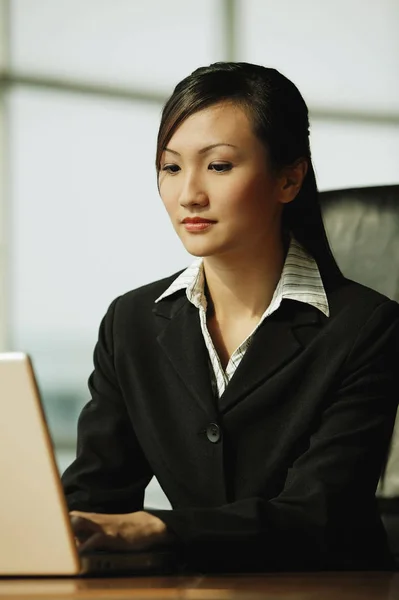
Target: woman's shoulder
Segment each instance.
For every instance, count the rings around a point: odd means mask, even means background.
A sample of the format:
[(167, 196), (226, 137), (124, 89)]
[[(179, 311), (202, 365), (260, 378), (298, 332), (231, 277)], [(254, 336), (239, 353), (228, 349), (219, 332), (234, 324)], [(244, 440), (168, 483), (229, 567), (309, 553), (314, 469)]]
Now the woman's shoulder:
[(399, 316), (399, 304), (385, 295), (367, 286), (347, 278), (342, 277), (340, 281), (326, 291), (330, 312), (330, 316), (333, 317), (343, 313), (350, 314), (353, 319), (364, 319), (375, 311), (387, 312), (393, 316)]
[(150, 302), (155, 302), (170, 286), (184, 270), (184, 269), (178, 271), (171, 275), (143, 285), (126, 292), (120, 298), (121, 301), (128, 303), (134, 301), (146, 300)]
[(157, 299), (168, 289), (176, 278), (185, 270), (183, 269), (169, 276), (140, 286), (124, 293), (113, 300), (108, 309), (107, 314), (116, 314), (124, 317), (129, 314), (138, 314), (144, 312), (152, 311)]

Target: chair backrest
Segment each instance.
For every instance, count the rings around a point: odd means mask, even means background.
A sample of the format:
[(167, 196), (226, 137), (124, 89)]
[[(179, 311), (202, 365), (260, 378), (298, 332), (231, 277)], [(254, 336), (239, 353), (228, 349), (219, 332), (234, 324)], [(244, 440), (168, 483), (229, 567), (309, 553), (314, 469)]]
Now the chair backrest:
[(384, 186), (330, 191), (320, 193), (321, 207), (328, 237), (335, 257), (345, 276), (379, 291), (392, 299), (399, 301), (399, 185)]
[[(340, 268), (345, 276), (372, 288), (399, 302), (399, 185), (337, 190), (320, 193), (320, 202), (327, 234), (332, 250)], [(397, 416), (388, 462), (378, 492), (380, 496), (399, 498), (399, 415)]]

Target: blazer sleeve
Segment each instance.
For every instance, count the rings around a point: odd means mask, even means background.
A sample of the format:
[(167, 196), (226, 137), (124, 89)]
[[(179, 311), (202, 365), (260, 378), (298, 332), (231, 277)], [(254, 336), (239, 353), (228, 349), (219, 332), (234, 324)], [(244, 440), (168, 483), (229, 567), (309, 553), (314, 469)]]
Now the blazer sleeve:
[(153, 474), (137, 440), (127, 413), (114, 369), (113, 342), (113, 323), (118, 297), (110, 306), (100, 326), (99, 336), (94, 353), (94, 370), (88, 382), (92, 400), (82, 409), (78, 424), (77, 457), (63, 474), (62, 481), (69, 510), (77, 510), (108, 513), (132, 512), (143, 509), (144, 491)]
[(394, 301), (386, 301), (375, 309), (360, 331), (347, 357), (330, 398), (323, 399), (325, 407), (309, 438), (307, 450), (294, 462), (288, 472), (283, 491), (276, 497), (269, 500), (259, 497), (244, 499), (220, 507), (149, 511), (163, 520), (187, 549), (187, 555), (202, 568), (233, 568), (237, 561), (242, 571), (247, 560), (249, 568), (316, 568), (337, 567), (360, 568), (370, 562), (370, 567), (381, 568), (390, 564), (385, 535), (375, 508), (375, 491), (391, 437), (398, 400), (399, 342), (399, 307)]

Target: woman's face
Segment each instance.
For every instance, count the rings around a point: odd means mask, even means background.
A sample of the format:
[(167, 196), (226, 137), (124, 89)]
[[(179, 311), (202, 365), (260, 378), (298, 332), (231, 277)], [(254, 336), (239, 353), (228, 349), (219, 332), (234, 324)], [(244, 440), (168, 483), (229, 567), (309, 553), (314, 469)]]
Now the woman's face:
[(205, 257), (218, 255), (255, 253), (268, 247), (268, 241), (280, 239), (282, 206), (287, 200), (282, 180), (270, 171), (266, 148), (253, 133), (249, 119), (243, 109), (231, 103), (221, 103), (195, 113), (184, 121), (171, 138), (161, 158), (159, 178), (159, 188), (161, 197), (175, 229), (187, 251), (192, 255)]

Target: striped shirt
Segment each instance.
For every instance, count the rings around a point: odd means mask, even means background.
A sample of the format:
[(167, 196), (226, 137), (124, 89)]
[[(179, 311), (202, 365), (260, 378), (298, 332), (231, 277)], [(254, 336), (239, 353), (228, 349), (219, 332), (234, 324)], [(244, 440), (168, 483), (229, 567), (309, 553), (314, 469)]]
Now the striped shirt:
[(225, 370), (222, 366), (207, 327), (206, 315), (207, 307), (207, 301), (204, 289), (205, 279), (202, 258), (198, 258), (183, 272), (177, 277), (167, 289), (156, 301), (156, 303), (180, 290), (185, 289), (188, 300), (199, 310), (200, 323), (203, 336), (209, 355), (213, 387), (217, 396), (221, 396), (243, 357), (261, 323), (279, 308), (283, 299), (289, 299), (309, 304), (315, 307), (328, 317), (329, 313), (329, 305), (318, 267), (314, 259), (293, 237), (289, 246), (281, 276), (275, 290), (270, 304), (251, 333), (239, 346), (231, 356)]

